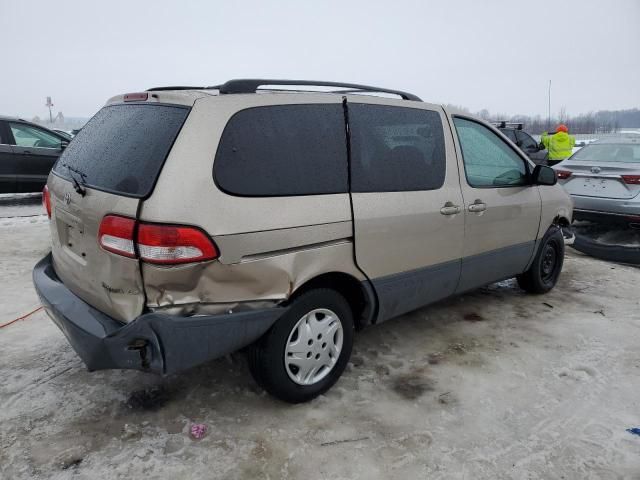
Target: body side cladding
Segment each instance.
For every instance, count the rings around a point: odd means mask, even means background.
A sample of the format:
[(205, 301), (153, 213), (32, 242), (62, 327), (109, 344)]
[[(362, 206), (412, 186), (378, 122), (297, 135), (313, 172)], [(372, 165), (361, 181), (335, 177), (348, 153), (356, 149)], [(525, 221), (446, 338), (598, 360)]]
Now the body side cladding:
[(371, 282), (379, 299), (379, 310), (375, 324), (379, 323), (419, 308), (451, 295), (455, 290), (459, 280), (460, 268), (460, 259), (410, 271), (393, 274), (375, 279)]
[(495, 282), (510, 278), (524, 272), (534, 255), (536, 241), (532, 241), (506, 247), (468, 257), (462, 259), (462, 267), (461, 280), (455, 293), (460, 293)]
[(430, 304), (447, 297), (498, 281), (514, 277), (527, 269), (536, 251), (538, 242), (531, 241), (464, 258), (410, 271), (372, 279), (371, 283), (379, 300), (379, 311), (373, 323), (379, 323)]

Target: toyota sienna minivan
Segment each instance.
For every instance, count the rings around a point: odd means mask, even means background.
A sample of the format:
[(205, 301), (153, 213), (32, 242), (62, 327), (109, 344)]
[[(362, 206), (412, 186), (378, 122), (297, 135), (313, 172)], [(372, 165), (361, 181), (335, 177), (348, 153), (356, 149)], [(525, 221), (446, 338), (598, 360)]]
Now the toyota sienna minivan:
[[(409, 93), (351, 84), (278, 80), (233, 80), (215, 87), (167, 87), (113, 97), (81, 130), (55, 164), (42, 198), (50, 218), (52, 250), (33, 270), (34, 283), (45, 309), (90, 370), (135, 369), (169, 375), (248, 346), (250, 370), (259, 384), (271, 394), (290, 403), (308, 401), (330, 388), (343, 372), (351, 354), (355, 330), (387, 320), (449, 296), (514, 276), (527, 292), (545, 293), (555, 285), (563, 265), (564, 241), (572, 218), (572, 204), (550, 168), (534, 164), (492, 125), (466, 114), (428, 103)], [(323, 92), (302, 91), (309, 86), (325, 88)]]

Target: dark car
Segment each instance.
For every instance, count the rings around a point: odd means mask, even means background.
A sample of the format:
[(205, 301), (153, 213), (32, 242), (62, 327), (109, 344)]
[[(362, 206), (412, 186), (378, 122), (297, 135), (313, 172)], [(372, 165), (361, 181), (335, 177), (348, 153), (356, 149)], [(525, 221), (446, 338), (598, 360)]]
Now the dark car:
[(14, 117), (0, 116), (0, 193), (40, 192), (44, 188), (50, 171), (63, 150), (69, 144), (69, 139), (53, 131), (33, 123)]
[(523, 125), (522, 123), (500, 122), (494, 122), (494, 125), (524, 152), (534, 163), (539, 164), (546, 165), (548, 151), (530, 135), (522, 129)]

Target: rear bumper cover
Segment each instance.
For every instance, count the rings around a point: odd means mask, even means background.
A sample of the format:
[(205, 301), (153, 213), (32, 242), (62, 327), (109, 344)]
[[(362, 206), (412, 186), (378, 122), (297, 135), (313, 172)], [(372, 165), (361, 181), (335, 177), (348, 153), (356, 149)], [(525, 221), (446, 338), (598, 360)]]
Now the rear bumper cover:
[(281, 307), (221, 315), (184, 317), (155, 313), (146, 313), (127, 324), (117, 321), (92, 307), (74, 294), (63, 284), (56, 274), (49, 254), (34, 267), (33, 280), (36, 290), (47, 313), (61, 330), (90, 371), (106, 369), (136, 369), (162, 374), (171, 374), (222, 356), (248, 345), (264, 334), (286, 310)]
[(574, 220), (585, 220), (599, 223), (622, 224), (628, 225), (629, 224), (640, 224), (640, 212), (635, 214), (630, 213), (628, 214), (612, 212), (591, 210), (582, 209), (578, 208), (574, 208)]
[(617, 215), (640, 216), (640, 196), (628, 199), (615, 199), (603, 197), (590, 197), (571, 194), (574, 205), (574, 210), (581, 212), (595, 212), (604, 214)]

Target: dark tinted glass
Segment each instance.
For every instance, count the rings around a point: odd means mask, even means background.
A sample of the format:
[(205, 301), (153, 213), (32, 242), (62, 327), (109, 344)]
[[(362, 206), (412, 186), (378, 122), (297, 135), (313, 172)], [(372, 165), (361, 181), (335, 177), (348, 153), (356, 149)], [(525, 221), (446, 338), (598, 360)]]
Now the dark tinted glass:
[(512, 129), (501, 129), (501, 132), (505, 135), (511, 140), (515, 143), (517, 141), (515, 131)]
[(446, 167), (443, 129), (440, 116), (436, 111), (379, 105), (349, 104), (349, 120), (351, 132), (352, 156), (352, 190), (358, 192), (412, 191), (437, 189), (443, 185)]
[(467, 180), (470, 186), (477, 187), (490, 187), (517, 186), (528, 184), (527, 171), (524, 160), (503, 140), (490, 129), (479, 123), (462, 118), (456, 117), (454, 123), (462, 151)]
[(518, 130), (517, 135), (518, 140), (520, 143), (520, 147), (524, 150), (537, 150), (538, 143), (529, 135), (526, 133)]
[(169, 151), (189, 112), (187, 108), (159, 105), (128, 104), (108, 106), (99, 111), (81, 130), (65, 150), (54, 168), (54, 172), (66, 178), (71, 178), (72, 173), (78, 179), (82, 178), (87, 186), (106, 191), (137, 197), (144, 197), (150, 193)]
[(330, 105), (318, 104), (314, 105), (286, 105), (250, 108), (239, 112), (230, 119), (222, 135), (214, 163), (215, 180), (221, 189), (231, 194), (246, 196), (284, 196), (341, 193), (347, 192), (348, 182), (346, 139), (342, 106), (338, 104)]

